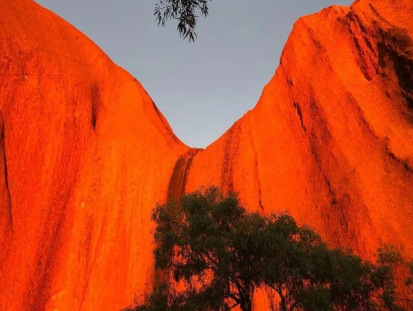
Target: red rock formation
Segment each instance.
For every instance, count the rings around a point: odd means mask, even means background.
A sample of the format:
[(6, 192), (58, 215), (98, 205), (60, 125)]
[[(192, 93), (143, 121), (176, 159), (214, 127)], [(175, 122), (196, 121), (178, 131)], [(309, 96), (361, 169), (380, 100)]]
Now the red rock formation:
[(0, 224), (0, 310), (118, 310), (130, 304), (137, 293), (142, 293), (151, 286), (152, 263), (151, 208), (158, 202), (166, 199), (169, 182), (176, 160), (189, 149), (178, 140), (139, 82), (112, 62), (95, 44), (63, 20), (29, 0), (0, 0)]
[[(134, 297), (150, 289), (153, 265), (150, 213), (156, 202), (176, 198), (184, 193), (212, 184), (240, 192), (243, 202), (252, 209), (267, 212), (288, 209), (300, 222), (309, 224), (333, 245), (353, 248), (364, 256), (370, 256), (380, 242), (394, 242), (406, 256), (413, 253), (413, 108), (413, 3), (409, 0), (358, 0), (350, 8), (333, 6), (317, 14), (302, 18), (295, 24), (274, 77), (265, 88), (259, 103), (219, 139), (204, 151), (190, 149), (178, 140), (139, 82), (113, 63), (98, 47), (67, 23), (29, 0), (0, 1), (0, 250), (0, 310), (118, 310), (133, 302)], [(263, 294), (259, 296), (257, 309), (262, 310)]]
[(331, 6), (317, 14), (300, 18), (295, 24), (281, 57), (280, 64), (274, 76), (265, 88), (257, 106), (237, 122), (216, 142), (194, 157), (185, 190), (190, 191), (207, 184), (217, 185), (225, 189), (238, 191), (246, 205), (265, 212), (288, 210), (299, 222), (311, 225), (327, 240), (335, 246), (351, 247), (364, 256), (371, 255), (380, 242), (396, 243), (405, 255), (413, 254), (413, 90), (413, 4), (412, 0), (398, 1), (365, 1), (361, 0), (348, 7)]
[[(332, 6), (317, 14), (301, 18), (295, 24), (281, 57), (280, 64), (274, 76), (265, 88), (256, 107), (233, 125), (220, 139), (195, 156), (187, 180), (186, 191), (190, 192), (201, 186), (212, 184), (227, 190), (238, 191), (246, 206), (267, 213), (286, 209), (300, 222), (313, 226), (332, 246), (351, 247), (362, 256), (371, 258), (380, 243), (395, 243), (405, 257), (413, 258), (413, 9), (413, 1), (365, 1), (361, 0), (348, 7)], [(265, 295), (255, 300), (257, 310), (265, 310)]]

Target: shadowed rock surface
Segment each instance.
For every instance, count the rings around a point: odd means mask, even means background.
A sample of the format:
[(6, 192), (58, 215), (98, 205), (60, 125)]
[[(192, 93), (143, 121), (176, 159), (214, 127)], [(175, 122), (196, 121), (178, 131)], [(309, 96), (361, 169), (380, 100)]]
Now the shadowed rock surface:
[[(352, 248), (363, 257), (370, 257), (380, 242), (397, 244), (404, 256), (413, 254), (413, 6), (412, 0), (359, 0), (350, 7), (333, 6), (297, 21), (285, 47), (276, 73), (265, 88), (257, 106), (238, 121), (220, 138), (203, 151), (187, 147), (176, 138), (168, 124), (138, 81), (116, 65), (89, 39), (60, 18), (29, 0), (0, 1), (0, 310), (118, 310), (132, 303), (135, 297), (149, 291), (153, 282), (152, 233), (151, 211), (157, 202), (179, 199), (182, 194), (210, 185), (220, 186), (226, 191), (238, 191), (245, 206), (266, 213), (287, 209), (299, 222), (313, 226), (331, 245)], [(257, 310), (265, 310), (265, 294), (258, 293), (255, 305)]]

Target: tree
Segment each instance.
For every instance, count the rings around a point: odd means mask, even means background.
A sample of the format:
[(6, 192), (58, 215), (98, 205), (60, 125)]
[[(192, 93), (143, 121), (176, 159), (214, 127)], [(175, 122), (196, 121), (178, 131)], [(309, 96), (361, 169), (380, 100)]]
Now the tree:
[(251, 311), (254, 292), (256, 288), (266, 288), (273, 298), (271, 302), (272, 309), (281, 311), (308, 310), (330, 311), (335, 310), (403, 310), (396, 307), (394, 296), (394, 282), (391, 267), (395, 262), (397, 255), (392, 249), (379, 249), (379, 258), (377, 266), (364, 260), (348, 251), (329, 249), (317, 233), (307, 227), (298, 225), (292, 217), (286, 214), (274, 214), (266, 216), (256, 213), (248, 213), (242, 205), (235, 194), (224, 195), (216, 188), (209, 188), (203, 193), (198, 191), (183, 197), (181, 201), (157, 206), (152, 216), (157, 226), (154, 236), (157, 244), (155, 250), (155, 268), (165, 272), (166, 276), (147, 299), (133, 311), (185, 311), (210, 310), (225, 311), (238, 307), (243, 311)]
[(159, 25), (164, 26), (167, 20), (174, 19), (178, 21), (177, 30), (182, 38), (195, 42), (196, 34), (195, 30), (199, 15), (206, 17), (209, 13), (208, 2), (209, 0), (159, 0), (155, 6), (154, 15)]
[(251, 310), (251, 304), (254, 285), (254, 267), (255, 259), (252, 255), (250, 247), (254, 247), (254, 239), (242, 240), (242, 236), (247, 232), (251, 233), (263, 226), (266, 219), (248, 215), (234, 194), (225, 197), (215, 188), (209, 188), (204, 195), (198, 192), (183, 197), (180, 204), (174, 203), (163, 206), (158, 206), (155, 211), (153, 217), (157, 224), (155, 239), (159, 246), (155, 249), (155, 256), (156, 268), (171, 271), (176, 282), (184, 281), (187, 287), (183, 294), (187, 299), (184, 304), (193, 304), (192, 310), (227, 310), (239, 304), (242, 310)]
[(381, 288), (380, 299), (382, 306), (390, 310), (403, 310), (403, 308), (397, 306), (395, 302), (396, 300), (396, 287), (394, 281), (394, 267), (399, 264), (403, 262), (402, 258), (399, 253), (394, 246), (384, 245), (378, 248), (377, 256), (377, 260), (376, 275), (379, 286)]
[(404, 302), (406, 307), (409, 309), (407, 310), (413, 310), (413, 260), (412, 260), (407, 263), (408, 272), (408, 276), (405, 282), (405, 284), (407, 288), (407, 298), (403, 299), (402, 302)]

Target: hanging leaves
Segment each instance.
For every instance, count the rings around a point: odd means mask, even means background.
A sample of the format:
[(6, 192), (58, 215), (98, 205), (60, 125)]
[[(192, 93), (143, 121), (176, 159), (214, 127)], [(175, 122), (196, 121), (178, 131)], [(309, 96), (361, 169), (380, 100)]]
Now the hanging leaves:
[(209, 0), (159, 0), (154, 9), (154, 15), (158, 25), (165, 26), (166, 22), (171, 19), (174, 19), (178, 21), (177, 30), (182, 38), (194, 42), (197, 36), (195, 30), (199, 16), (200, 15), (205, 17), (209, 14), (208, 3)]

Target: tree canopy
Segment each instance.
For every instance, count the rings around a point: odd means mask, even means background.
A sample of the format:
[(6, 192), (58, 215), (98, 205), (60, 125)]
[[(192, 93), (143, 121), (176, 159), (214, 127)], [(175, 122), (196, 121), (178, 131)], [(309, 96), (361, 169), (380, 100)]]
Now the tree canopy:
[(133, 310), (138, 311), (195, 311), (212, 310), (225, 311), (238, 307), (243, 311), (251, 311), (254, 293), (257, 288), (266, 289), (272, 310), (288, 311), (301, 310), (327, 311), (338, 310), (404, 310), (396, 304), (394, 280), (392, 266), (402, 259), (394, 248), (384, 247), (379, 250), (378, 261), (376, 265), (366, 261), (348, 251), (330, 249), (313, 230), (305, 226), (299, 226), (292, 217), (286, 214), (274, 214), (266, 216), (258, 213), (248, 213), (235, 194), (224, 195), (216, 188), (209, 188), (203, 193), (198, 191), (183, 197), (181, 201), (157, 206), (153, 214), (157, 227), (154, 235), (156, 243), (155, 253), (155, 268), (165, 272), (163, 280), (157, 280), (158, 284), (151, 295)]
[(164, 26), (167, 20), (173, 19), (178, 21), (177, 29), (181, 37), (190, 41), (195, 41), (196, 36), (196, 32), (195, 30), (199, 16), (207, 16), (209, 12), (208, 3), (211, 0), (158, 0), (155, 6), (154, 15), (158, 24)]

